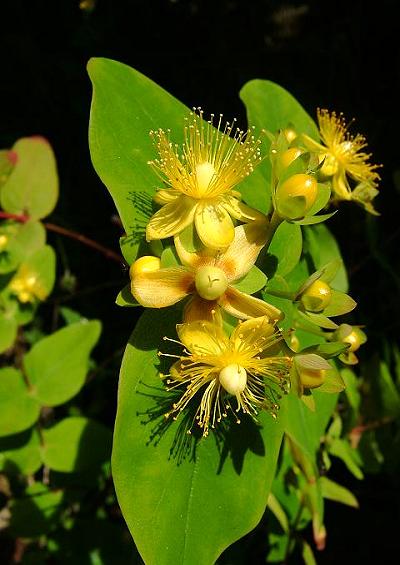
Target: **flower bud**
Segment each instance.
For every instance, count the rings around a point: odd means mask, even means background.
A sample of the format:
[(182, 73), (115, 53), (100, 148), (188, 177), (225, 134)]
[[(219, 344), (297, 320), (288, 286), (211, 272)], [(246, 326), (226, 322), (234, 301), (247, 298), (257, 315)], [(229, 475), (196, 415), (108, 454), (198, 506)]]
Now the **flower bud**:
[(304, 388), (311, 389), (316, 388), (322, 385), (326, 378), (326, 370), (322, 369), (311, 369), (301, 368), (298, 372), (300, 379), (301, 383)]
[(350, 344), (350, 346), (347, 350), (347, 352), (354, 352), (358, 350), (362, 344), (364, 344), (366, 340), (366, 336), (364, 332), (360, 328), (351, 326), (347, 324), (342, 324), (339, 328), (335, 333), (336, 339), (341, 342)]
[(281, 217), (289, 219), (298, 219), (304, 217), (311, 208), (316, 200), (318, 189), (317, 182), (313, 176), (301, 173), (291, 176), (280, 185), (279, 185), (276, 191), (276, 199), (278, 212)]
[(245, 390), (247, 382), (247, 373), (245, 369), (241, 366), (237, 364), (230, 364), (222, 369), (219, 374), (219, 381), (222, 387), (230, 394), (235, 396), (241, 393)]
[(278, 162), (281, 168), (284, 169), (289, 167), (303, 152), (303, 150), (298, 147), (292, 147), (281, 153), (278, 157)]
[(316, 280), (302, 293), (301, 298), (301, 302), (306, 310), (315, 313), (323, 311), (327, 307), (331, 300), (332, 296), (332, 291), (329, 285), (323, 281), (319, 280)]
[(158, 257), (152, 256), (142, 256), (133, 263), (130, 268), (129, 273), (131, 279), (138, 275), (145, 273), (153, 272), (159, 270), (161, 266), (161, 261)]
[(217, 267), (209, 266), (204, 266), (197, 269), (195, 281), (196, 290), (201, 297), (207, 300), (214, 300), (220, 297), (226, 290), (228, 285), (228, 280), (223, 270)]

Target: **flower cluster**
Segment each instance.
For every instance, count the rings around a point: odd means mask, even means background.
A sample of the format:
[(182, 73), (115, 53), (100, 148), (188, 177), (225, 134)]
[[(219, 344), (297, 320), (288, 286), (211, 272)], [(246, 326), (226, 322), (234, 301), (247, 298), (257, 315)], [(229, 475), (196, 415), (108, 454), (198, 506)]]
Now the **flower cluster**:
[[(164, 339), (184, 349), (178, 354), (158, 353), (177, 359), (163, 377), (168, 390), (182, 391), (166, 416), (175, 418), (189, 406), (195, 408), (194, 417), (204, 436), (231, 412), (239, 423), (239, 412), (255, 417), (261, 409), (276, 415), (282, 394), (288, 392), (291, 384), (301, 396), (309, 389), (323, 387), (332, 392), (335, 386), (329, 376), (332, 366), (314, 351), (306, 351), (296, 358), (277, 325), (284, 316), (280, 309), (255, 294), (265, 287), (268, 279), (256, 265), (265, 254), (277, 228), (284, 221), (303, 225), (319, 223), (333, 214), (318, 214), (331, 200), (331, 188), (338, 199), (338, 185), (350, 191), (347, 177), (374, 185), (378, 177), (366, 154), (358, 152), (364, 146), (360, 137), (348, 138), (342, 120), (321, 111), (319, 116), (323, 146), (306, 136), (300, 136), (290, 128), (269, 136), (270, 142), (272, 212), (266, 215), (244, 203), (237, 187), (263, 159), (261, 155), (261, 138), (256, 137), (252, 129), (245, 132), (236, 127), (235, 121), (222, 125), (222, 116), (205, 121), (202, 110), (196, 108), (185, 121), (183, 146), (173, 143), (171, 131), (158, 130), (150, 132), (159, 156), (149, 163), (163, 183), (154, 196), (154, 202), (162, 207), (150, 217), (146, 227), (146, 238), (151, 250), (153, 240), (164, 240), (160, 256), (142, 255), (130, 267), (130, 290), (135, 300), (146, 308), (163, 308), (183, 301), (183, 320), (176, 328), (179, 340), (168, 336)], [(350, 297), (331, 288), (329, 283), (336, 271), (328, 267), (311, 276), (292, 298), (301, 317), (323, 328), (336, 329), (337, 325), (327, 317), (349, 312), (356, 305)], [(338, 350), (342, 353), (349, 346), (342, 339)]]

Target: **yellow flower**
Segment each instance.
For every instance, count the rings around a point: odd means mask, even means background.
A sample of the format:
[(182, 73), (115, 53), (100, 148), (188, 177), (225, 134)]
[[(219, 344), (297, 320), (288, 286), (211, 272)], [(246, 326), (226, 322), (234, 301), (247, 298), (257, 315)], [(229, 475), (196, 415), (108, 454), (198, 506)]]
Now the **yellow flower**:
[(7, 235), (3, 234), (0, 234), (0, 253), (6, 250), (9, 239)]
[(48, 294), (46, 290), (44, 289), (38, 276), (33, 270), (23, 264), (16, 275), (11, 281), (9, 287), (11, 293), (17, 296), (18, 300), (22, 303), (34, 302), (35, 298), (44, 301)]
[(219, 306), (236, 318), (245, 319), (266, 315), (271, 320), (276, 321), (282, 317), (281, 311), (266, 302), (238, 290), (233, 284), (247, 274), (255, 262), (265, 242), (267, 231), (266, 227), (254, 223), (235, 227), (233, 243), (223, 252), (211, 252), (207, 250), (196, 253), (187, 252), (177, 236), (175, 240), (176, 251), (182, 264), (181, 266), (164, 268), (151, 272), (141, 272), (131, 267), (131, 291), (136, 300), (145, 307), (158, 308), (170, 306), (190, 295), (192, 296), (185, 308), (184, 321), (200, 320), (213, 320), (215, 315), (220, 319)]
[(184, 354), (173, 364), (167, 377), (168, 390), (185, 387), (183, 394), (166, 416), (177, 417), (199, 392), (200, 403), (196, 412), (195, 419), (203, 432), (203, 436), (207, 436), (210, 428), (214, 428), (227, 414), (229, 410), (235, 415), (236, 421), (240, 423), (236, 413), (240, 411), (255, 418), (260, 410), (265, 409), (275, 417), (279, 407), (278, 402), (282, 394), (287, 392), (291, 361), (289, 357), (276, 355), (277, 346), (282, 338), (279, 333), (268, 321), (268, 317), (259, 317), (238, 324), (229, 338), (220, 326), (206, 321), (200, 321), (182, 324), (177, 326), (179, 342), (185, 349)]
[(302, 136), (307, 148), (318, 153), (322, 163), (321, 174), (332, 179), (332, 187), (336, 200), (354, 200), (361, 204), (370, 212), (374, 212), (371, 200), (377, 195), (377, 185), (380, 177), (376, 170), (380, 167), (369, 162), (371, 155), (362, 150), (367, 146), (365, 138), (359, 134), (353, 136), (348, 133), (348, 127), (342, 115), (338, 115), (334, 112), (330, 113), (324, 109), (318, 109), (317, 116), (322, 144), (316, 142), (306, 135)]
[(146, 229), (147, 241), (174, 236), (193, 223), (200, 239), (205, 246), (214, 249), (225, 248), (232, 242), (234, 235), (234, 226), (231, 218), (245, 222), (250, 222), (259, 217), (260, 213), (240, 202), (240, 193), (232, 189), (244, 178), (250, 174), (261, 159), (259, 146), (260, 140), (255, 138), (250, 131), (244, 132), (235, 126), (235, 121), (226, 124), (222, 131), (222, 115), (215, 128), (213, 124), (213, 114), (208, 122), (203, 121), (203, 112), (199, 108), (196, 113), (192, 113), (184, 130), (185, 140), (181, 150), (169, 140), (169, 133), (161, 129), (151, 133), (160, 157), (150, 163), (167, 188), (159, 189), (153, 199), (163, 207), (151, 217)]

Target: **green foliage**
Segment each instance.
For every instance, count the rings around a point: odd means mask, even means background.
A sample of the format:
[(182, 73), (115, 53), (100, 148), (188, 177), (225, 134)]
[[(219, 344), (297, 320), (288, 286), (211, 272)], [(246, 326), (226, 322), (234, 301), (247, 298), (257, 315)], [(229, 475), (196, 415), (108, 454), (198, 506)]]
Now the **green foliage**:
[(33, 396), (31, 392), (28, 388), (22, 372), (12, 367), (0, 368), (0, 396), (2, 400), (2, 409), (0, 412), (0, 436), (5, 436), (23, 431), (30, 427), (36, 421), (39, 416), (40, 410), (40, 406), (37, 400)]
[(42, 218), (50, 214), (54, 209), (58, 196), (58, 179), (54, 154), (48, 142), (42, 137), (37, 136), (18, 140), (12, 149), (16, 157), (16, 163), (11, 173), (2, 188), (0, 199), (2, 208), (7, 212), (18, 214), (28, 214), (30, 218), (34, 220)]
[(34, 345), (24, 359), (24, 367), (32, 389), (32, 396), (42, 404), (48, 406), (55, 406), (65, 402), (77, 394), (83, 385), (87, 372), (90, 352), (99, 338), (101, 327), (99, 321), (82, 321), (68, 326), (59, 330), (50, 336), (44, 338)]
[[(177, 422), (166, 421), (164, 415), (171, 407), (173, 400), (162, 387), (157, 368), (159, 361), (157, 350), (163, 335), (173, 335), (174, 325), (179, 318), (161, 310), (156, 314), (147, 311), (139, 321), (127, 347), (121, 369), (118, 408), (114, 439), (112, 465), (118, 500), (138, 548), (146, 562), (171, 563), (191, 563), (195, 554), (197, 563), (212, 563), (226, 547), (252, 529), (262, 517), (273, 476), (282, 435), (281, 426), (267, 415), (262, 418), (260, 428), (248, 421), (238, 426), (232, 420), (230, 432), (223, 442), (211, 437), (205, 441), (186, 433), (193, 415)], [(171, 523), (175, 529), (171, 538)]]
[(62, 420), (54, 426), (43, 431), (43, 438), (42, 455), (44, 464), (53, 470), (63, 472), (79, 472), (90, 469), (94, 469), (110, 457), (111, 449), (111, 433), (109, 429), (97, 422), (83, 417), (71, 417)]

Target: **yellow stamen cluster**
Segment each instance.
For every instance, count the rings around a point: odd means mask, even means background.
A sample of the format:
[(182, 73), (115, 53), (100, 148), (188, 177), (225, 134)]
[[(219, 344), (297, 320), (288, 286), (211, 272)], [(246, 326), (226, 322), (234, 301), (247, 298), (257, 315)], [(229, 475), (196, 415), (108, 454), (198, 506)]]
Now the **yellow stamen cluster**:
[[(193, 419), (202, 430), (204, 436), (231, 412), (235, 415), (236, 422), (240, 423), (238, 412), (255, 417), (261, 409), (268, 410), (275, 418), (279, 407), (278, 403), (281, 395), (287, 392), (291, 361), (289, 357), (273, 355), (267, 357), (269, 351), (282, 339), (279, 333), (262, 318), (245, 321), (236, 328), (229, 339), (221, 331), (217, 333), (213, 324), (209, 322), (197, 322), (197, 344), (192, 344), (185, 339), (184, 330), (181, 336), (182, 342), (176, 342), (166, 337), (165, 340), (181, 344), (186, 355), (180, 356), (166, 377), (169, 390), (185, 387), (184, 393), (166, 416), (176, 418), (188, 405), (195, 396), (201, 395), (199, 405)], [(183, 325), (183, 330), (188, 326), (189, 332), (196, 323)], [(159, 352), (159, 355), (170, 355)], [(201, 346), (204, 338), (205, 345)]]
[(150, 162), (163, 181), (173, 189), (182, 193), (194, 199), (212, 199), (228, 193), (245, 177), (250, 174), (261, 159), (260, 152), (260, 140), (255, 138), (252, 130), (244, 131), (236, 126), (236, 119), (223, 125), (221, 113), (214, 125), (215, 117), (212, 113), (209, 121), (204, 121), (203, 111), (199, 107), (188, 117), (184, 132), (185, 137), (182, 149), (170, 141), (170, 131), (158, 130), (151, 133), (160, 157)]

